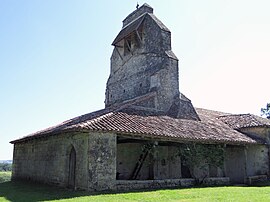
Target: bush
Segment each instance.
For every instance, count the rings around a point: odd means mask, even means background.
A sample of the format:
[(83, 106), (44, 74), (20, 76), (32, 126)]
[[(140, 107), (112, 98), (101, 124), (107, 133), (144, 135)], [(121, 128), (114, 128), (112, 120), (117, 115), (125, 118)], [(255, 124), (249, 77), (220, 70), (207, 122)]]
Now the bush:
[(8, 181), (12, 180), (11, 179), (11, 172), (0, 172), (0, 183)]
[(0, 171), (12, 171), (12, 164), (4, 163), (0, 163)]

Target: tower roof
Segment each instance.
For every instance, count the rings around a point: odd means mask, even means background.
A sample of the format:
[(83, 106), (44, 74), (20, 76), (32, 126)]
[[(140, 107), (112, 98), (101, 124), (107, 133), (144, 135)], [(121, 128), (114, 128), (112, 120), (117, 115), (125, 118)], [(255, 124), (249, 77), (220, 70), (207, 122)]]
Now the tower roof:
[(141, 16), (127, 25), (128, 26), (123, 27), (122, 29), (113, 42), (112, 45), (115, 45), (125, 37), (131, 33), (132, 32), (138, 29), (144, 20), (145, 16), (146, 15), (143, 15)]
[(136, 19), (140, 16), (146, 13), (153, 13), (153, 8), (147, 4), (146, 3), (144, 4), (140, 7), (128, 15), (123, 21), (123, 27), (124, 27), (131, 22)]

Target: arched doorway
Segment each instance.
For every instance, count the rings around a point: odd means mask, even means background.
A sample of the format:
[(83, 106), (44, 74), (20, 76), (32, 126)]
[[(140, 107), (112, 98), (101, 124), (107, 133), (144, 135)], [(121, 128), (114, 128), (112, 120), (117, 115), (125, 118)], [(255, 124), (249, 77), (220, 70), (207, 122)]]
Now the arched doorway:
[(69, 157), (69, 170), (68, 183), (68, 187), (74, 189), (75, 189), (75, 185), (76, 171), (76, 152), (73, 146), (72, 146)]

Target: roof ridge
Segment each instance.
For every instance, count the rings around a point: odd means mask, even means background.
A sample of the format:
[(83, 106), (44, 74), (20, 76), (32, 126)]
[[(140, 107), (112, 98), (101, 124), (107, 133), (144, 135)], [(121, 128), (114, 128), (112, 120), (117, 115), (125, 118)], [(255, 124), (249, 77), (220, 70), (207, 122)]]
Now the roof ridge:
[(227, 114), (218, 116), (217, 118), (231, 116), (239, 116), (248, 115), (252, 116), (254, 114), (248, 113), (242, 113), (238, 114)]
[(266, 123), (262, 123), (263, 122), (269, 122), (270, 125), (270, 120), (264, 117), (259, 116), (257, 115), (253, 115), (253, 118), (257, 120), (257, 121), (261, 123), (265, 125), (268, 125)]
[(238, 114), (224, 115), (217, 117), (218, 119), (227, 124), (231, 127), (235, 129), (245, 128), (254, 127), (270, 127), (270, 120), (264, 118), (254, 114), (248, 113), (244, 114)]
[(142, 13), (142, 14), (138, 16), (138, 17), (131, 21), (123, 27), (122, 28), (120, 31), (124, 29), (137, 20), (147, 14), (149, 13)]
[(90, 124), (94, 123), (92, 124), (98, 123), (104, 119), (112, 115), (113, 115), (113, 110), (112, 112), (106, 113), (102, 115), (89, 120), (84, 121), (78, 124), (78, 125), (85, 124)]
[[(195, 107), (195, 109), (207, 111), (215, 112), (222, 113), (226, 115), (232, 115), (232, 113), (228, 112), (221, 111), (209, 109), (204, 108), (200, 107)], [(183, 94), (182, 94), (182, 95), (186, 96)]]

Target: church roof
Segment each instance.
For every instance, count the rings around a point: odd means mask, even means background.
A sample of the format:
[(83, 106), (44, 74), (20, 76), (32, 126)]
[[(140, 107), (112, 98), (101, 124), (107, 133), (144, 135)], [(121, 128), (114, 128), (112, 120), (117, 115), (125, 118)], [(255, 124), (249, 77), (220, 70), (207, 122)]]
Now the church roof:
[(107, 108), (71, 119), (60, 124), (10, 142), (13, 143), (18, 143), (33, 139), (60, 134), (67, 132), (73, 132), (77, 131), (86, 132), (111, 132), (119, 134), (142, 138), (151, 138), (169, 141), (182, 142), (218, 143), (231, 144), (250, 144), (261, 143), (261, 141), (253, 139), (233, 129), (229, 124), (224, 122), (224, 117), (233, 117), (233, 115), (224, 115), (225, 113), (202, 109), (197, 109), (197, 113), (200, 115), (201, 121), (182, 119), (178, 119), (163, 115), (152, 115), (148, 113), (143, 113), (137, 109), (132, 107), (133, 105), (127, 104), (115, 107)]
[(246, 128), (253, 127), (270, 127), (270, 120), (265, 118), (260, 117), (252, 114), (230, 114), (232, 115), (228, 115), (220, 116), (218, 119), (229, 125), (231, 128), (236, 129)]

